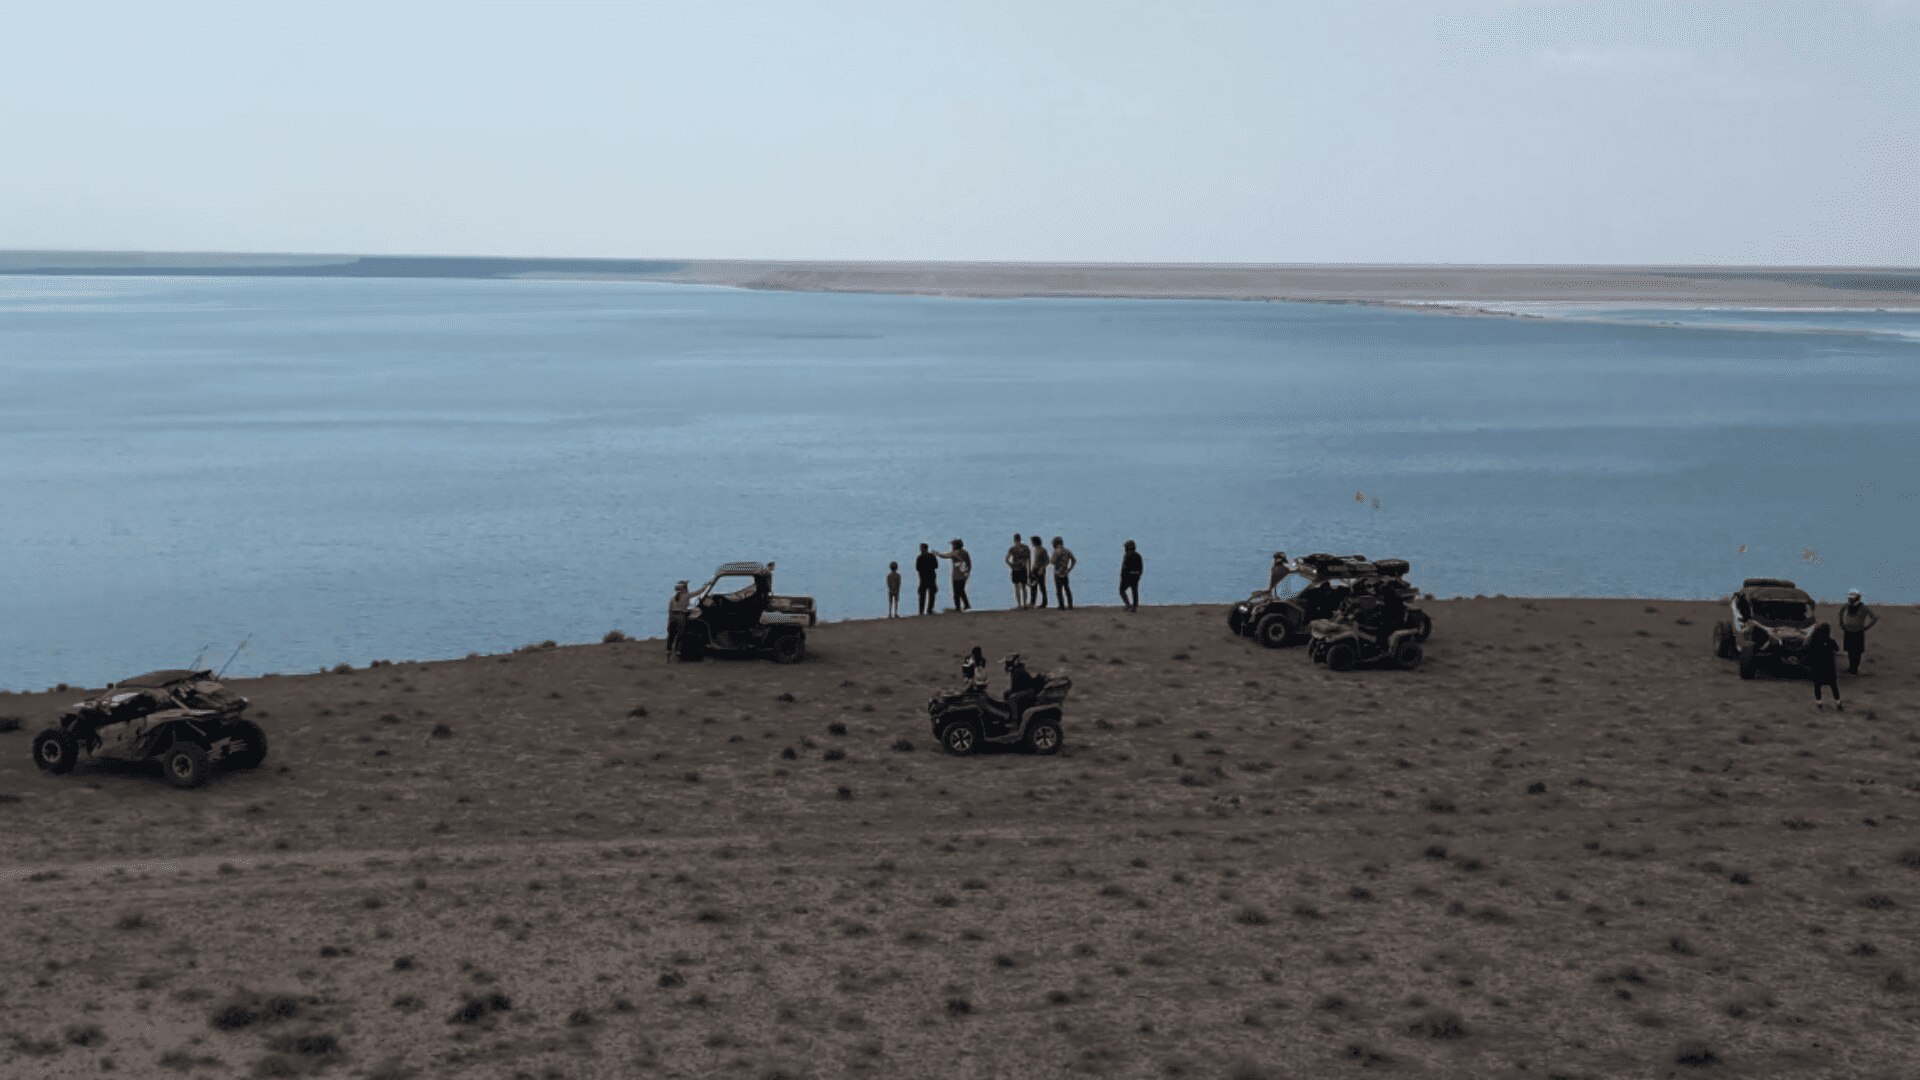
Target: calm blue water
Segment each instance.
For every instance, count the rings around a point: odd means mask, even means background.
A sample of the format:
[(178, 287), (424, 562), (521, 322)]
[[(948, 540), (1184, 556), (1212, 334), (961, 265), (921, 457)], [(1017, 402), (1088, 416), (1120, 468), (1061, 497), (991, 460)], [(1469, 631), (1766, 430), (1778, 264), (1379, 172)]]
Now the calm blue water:
[[(1108, 300), (982, 301), (546, 281), (71, 278), (0, 278), (0, 687), (92, 682), (225, 650), (253, 634), (234, 671), (305, 670), (342, 661), (457, 656), (545, 639), (592, 640), (611, 627), (657, 635), (670, 583), (734, 558), (777, 558), (781, 590), (816, 594), (826, 619), (880, 615), (886, 564), (958, 535), (983, 554), (974, 599), (1004, 607), (1008, 591), (996, 562), (1012, 532), (1064, 534), (1084, 562), (1076, 584), (1083, 602), (1109, 602), (1123, 539), (1141, 543), (1147, 602), (1226, 601), (1261, 583), (1272, 549), (1358, 551), (1411, 558), (1416, 582), (1437, 593), (1718, 596), (1743, 574), (1786, 574), (1829, 598), (1856, 584), (1880, 601), (1920, 601), (1912, 544), (1920, 532), (1920, 348), (1886, 315), (1891, 333), (1458, 317), (1351, 306)], [(1874, 313), (1846, 313), (1834, 327), (1854, 331)]]

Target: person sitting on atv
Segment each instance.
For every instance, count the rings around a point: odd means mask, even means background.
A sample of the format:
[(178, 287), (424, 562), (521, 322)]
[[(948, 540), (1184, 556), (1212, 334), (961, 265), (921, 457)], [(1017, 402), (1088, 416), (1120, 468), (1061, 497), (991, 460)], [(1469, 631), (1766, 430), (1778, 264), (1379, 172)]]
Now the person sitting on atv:
[(1005, 702), (1009, 723), (1017, 724), (1020, 716), (1034, 701), (1046, 681), (1045, 677), (1033, 675), (1028, 671), (1020, 654), (1016, 653), (1005, 657), (1003, 664), (1009, 674), (1010, 683)]
[(1379, 635), (1383, 643), (1387, 637), (1405, 627), (1408, 619), (1405, 599), (1400, 590), (1387, 583), (1382, 583), (1379, 593), (1380, 600), (1379, 613)]
[(986, 660), (980, 647), (976, 645), (963, 660), (962, 675), (966, 682), (965, 692), (991, 698), (987, 693), (987, 683)]

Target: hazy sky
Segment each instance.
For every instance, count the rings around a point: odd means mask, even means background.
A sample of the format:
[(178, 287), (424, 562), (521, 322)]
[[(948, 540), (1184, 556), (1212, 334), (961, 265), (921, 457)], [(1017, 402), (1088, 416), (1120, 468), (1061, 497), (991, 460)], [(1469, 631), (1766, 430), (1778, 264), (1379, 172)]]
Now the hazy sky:
[(912, 0), (625, 3), (250, 2), (241, 4), (0, 0), (0, 247), (606, 256), (1143, 261), (1706, 262), (1920, 265), (1920, 3), (1915, 0), (1822, 0), (1804, 3), (1194, 2)]

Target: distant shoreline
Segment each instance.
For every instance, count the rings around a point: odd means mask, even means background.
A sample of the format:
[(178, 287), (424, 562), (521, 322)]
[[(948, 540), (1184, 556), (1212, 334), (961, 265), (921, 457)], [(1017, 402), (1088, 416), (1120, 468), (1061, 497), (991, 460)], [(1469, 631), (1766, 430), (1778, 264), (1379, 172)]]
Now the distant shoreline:
[(1366, 304), (1417, 310), (1525, 317), (1476, 305), (1528, 303), (1795, 309), (1920, 310), (1920, 268), (1509, 265), (1213, 264), (1127, 264), (777, 261), (771, 260), (592, 259), (346, 255), (0, 251), (0, 276), (190, 276), (632, 281), (790, 291), (1014, 299), (1058, 298), (1227, 300)]

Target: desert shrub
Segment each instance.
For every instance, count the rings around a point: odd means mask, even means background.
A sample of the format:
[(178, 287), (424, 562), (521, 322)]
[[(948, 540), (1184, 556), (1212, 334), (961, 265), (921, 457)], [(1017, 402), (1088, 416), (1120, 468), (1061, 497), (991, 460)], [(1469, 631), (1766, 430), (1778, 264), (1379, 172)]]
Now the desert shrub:
[(1408, 1033), (1423, 1038), (1447, 1040), (1465, 1038), (1469, 1031), (1462, 1017), (1456, 1012), (1449, 1010), (1432, 1010), (1423, 1014), (1408, 1025)]
[(322, 1031), (278, 1036), (269, 1043), (269, 1047), (276, 1052), (304, 1057), (332, 1057), (343, 1053), (338, 1039), (333, 1035)]
[(502, 993), (495, 992), (484, 997), (472, 996), (466, 997), (450, 1016), (447, 1022), (454, 1024), (476, 1024), (492, 1013), (510, 1011), (512, 1007), (511, 999)]
[(22, 719), (17, 716), (0, 716), (0, 733), (10, 733), (20, 731), (23, 725)]
[(106, 1037), (100, 1026), (92, 1024), (71, 1025), (66, 1028), (64, 1034), (65, 1041), (72, 1045), (84, 1048), (91, 1047), (105, 1041)]
[(911, 741), (905, 738), (899, 738), (894, 741), (891, 748), (896, 752), (909, 753), (915, 751), (915, 744)]
[(614, 629), (607, 632), (602, 639), (602, 644), (611, 644), (624, 642), (629, 640), (628, 636), (622, 631), (618, 629)]
[(1716, 1052), (1705, 1043), (1698, 1040), (1691, 1040), (1680, 1045), (1676, 1052), (1675, 1062), (1683, 1066), (1702, 1068), (1717, 1064), (1721, 1060)]
[(444, 723), (440, 723), (435, 725), (431, 730), (430, 737), (436, 739), (444, 739), (453, 737), (453, 729), (448, 725)]

